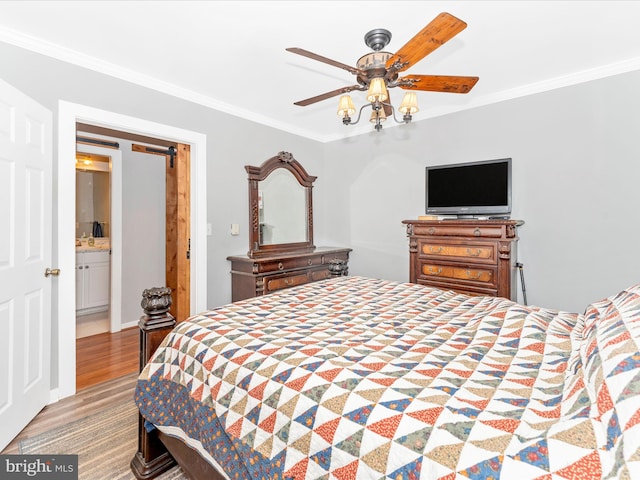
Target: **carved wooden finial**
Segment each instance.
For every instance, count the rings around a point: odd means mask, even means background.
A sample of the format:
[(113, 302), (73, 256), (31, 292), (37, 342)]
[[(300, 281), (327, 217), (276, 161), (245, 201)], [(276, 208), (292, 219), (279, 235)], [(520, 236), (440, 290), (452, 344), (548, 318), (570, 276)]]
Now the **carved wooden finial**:
[(328, 267), (331, 277), (348, 276), (348, 261), (336, 258), (335, 258), (328, 262)]
[(146, 315), (151, 316), (156, 316), (165, 314), (169, 309), (172, 303), (171, 290), (169, 287), (156, 287), (143, 290), (141, 305)]
[(282, 161), (286, 163), (290, 163), (295, 160), (294, 159), (293, 155), (288, 152), (282, 151), (278, 153), (277, 157), (278, 157), (280, 161)]

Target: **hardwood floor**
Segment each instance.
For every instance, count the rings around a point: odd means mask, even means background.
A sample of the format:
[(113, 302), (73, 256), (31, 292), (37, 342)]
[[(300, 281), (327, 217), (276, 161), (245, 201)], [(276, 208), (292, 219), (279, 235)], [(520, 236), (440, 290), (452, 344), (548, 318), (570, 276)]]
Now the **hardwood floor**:
[(79, 391), (84, 388), (115, 378), (138, 371), (139, 367), (139, 330), (136, 326), (116, 333), (105, 333), (77, 339), (76, 344), (76, 390)]
[(132, 400), (134, 387), (139, 368), (139, 329), (135, 327), (113, 334), (107, 333), (81, 338), (76, 341), (77, 370), (76, 385), (77, 394), (45, 407), (1, 453), (6, 454), (19, 454), (19, 441), (82, 418), (97, 412)]

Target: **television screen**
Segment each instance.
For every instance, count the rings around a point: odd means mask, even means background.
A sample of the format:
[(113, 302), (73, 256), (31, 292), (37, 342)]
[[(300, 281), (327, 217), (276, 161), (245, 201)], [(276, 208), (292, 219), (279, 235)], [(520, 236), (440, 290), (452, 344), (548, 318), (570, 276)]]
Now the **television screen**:
[(456, 164), (433, 166), (426, 167), (426, 213), (439, 215), (476, 216), (508, 216), (511, 212), (511, 158)]

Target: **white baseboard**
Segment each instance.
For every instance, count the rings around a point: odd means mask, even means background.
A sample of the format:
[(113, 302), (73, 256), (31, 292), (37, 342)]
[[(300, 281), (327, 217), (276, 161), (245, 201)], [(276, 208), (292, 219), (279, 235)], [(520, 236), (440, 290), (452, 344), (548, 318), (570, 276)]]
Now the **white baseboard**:
[(49, 399), (47, 405), (55, 403), (59, 401), (60, 399), (59, 390), (58, 388), (54, 388), (49, 391)]

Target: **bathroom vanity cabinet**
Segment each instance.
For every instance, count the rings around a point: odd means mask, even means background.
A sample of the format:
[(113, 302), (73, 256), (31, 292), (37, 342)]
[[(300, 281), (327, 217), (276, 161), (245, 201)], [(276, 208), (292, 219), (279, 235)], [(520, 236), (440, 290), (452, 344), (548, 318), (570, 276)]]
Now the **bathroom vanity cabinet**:
[(94, 251), (84, 251), (76, 252), (76, 314), (86, 314), (100, 311), (108, 309), (109, 301), (110, 275), (110, 255), (109, 250), (98, 250)]

